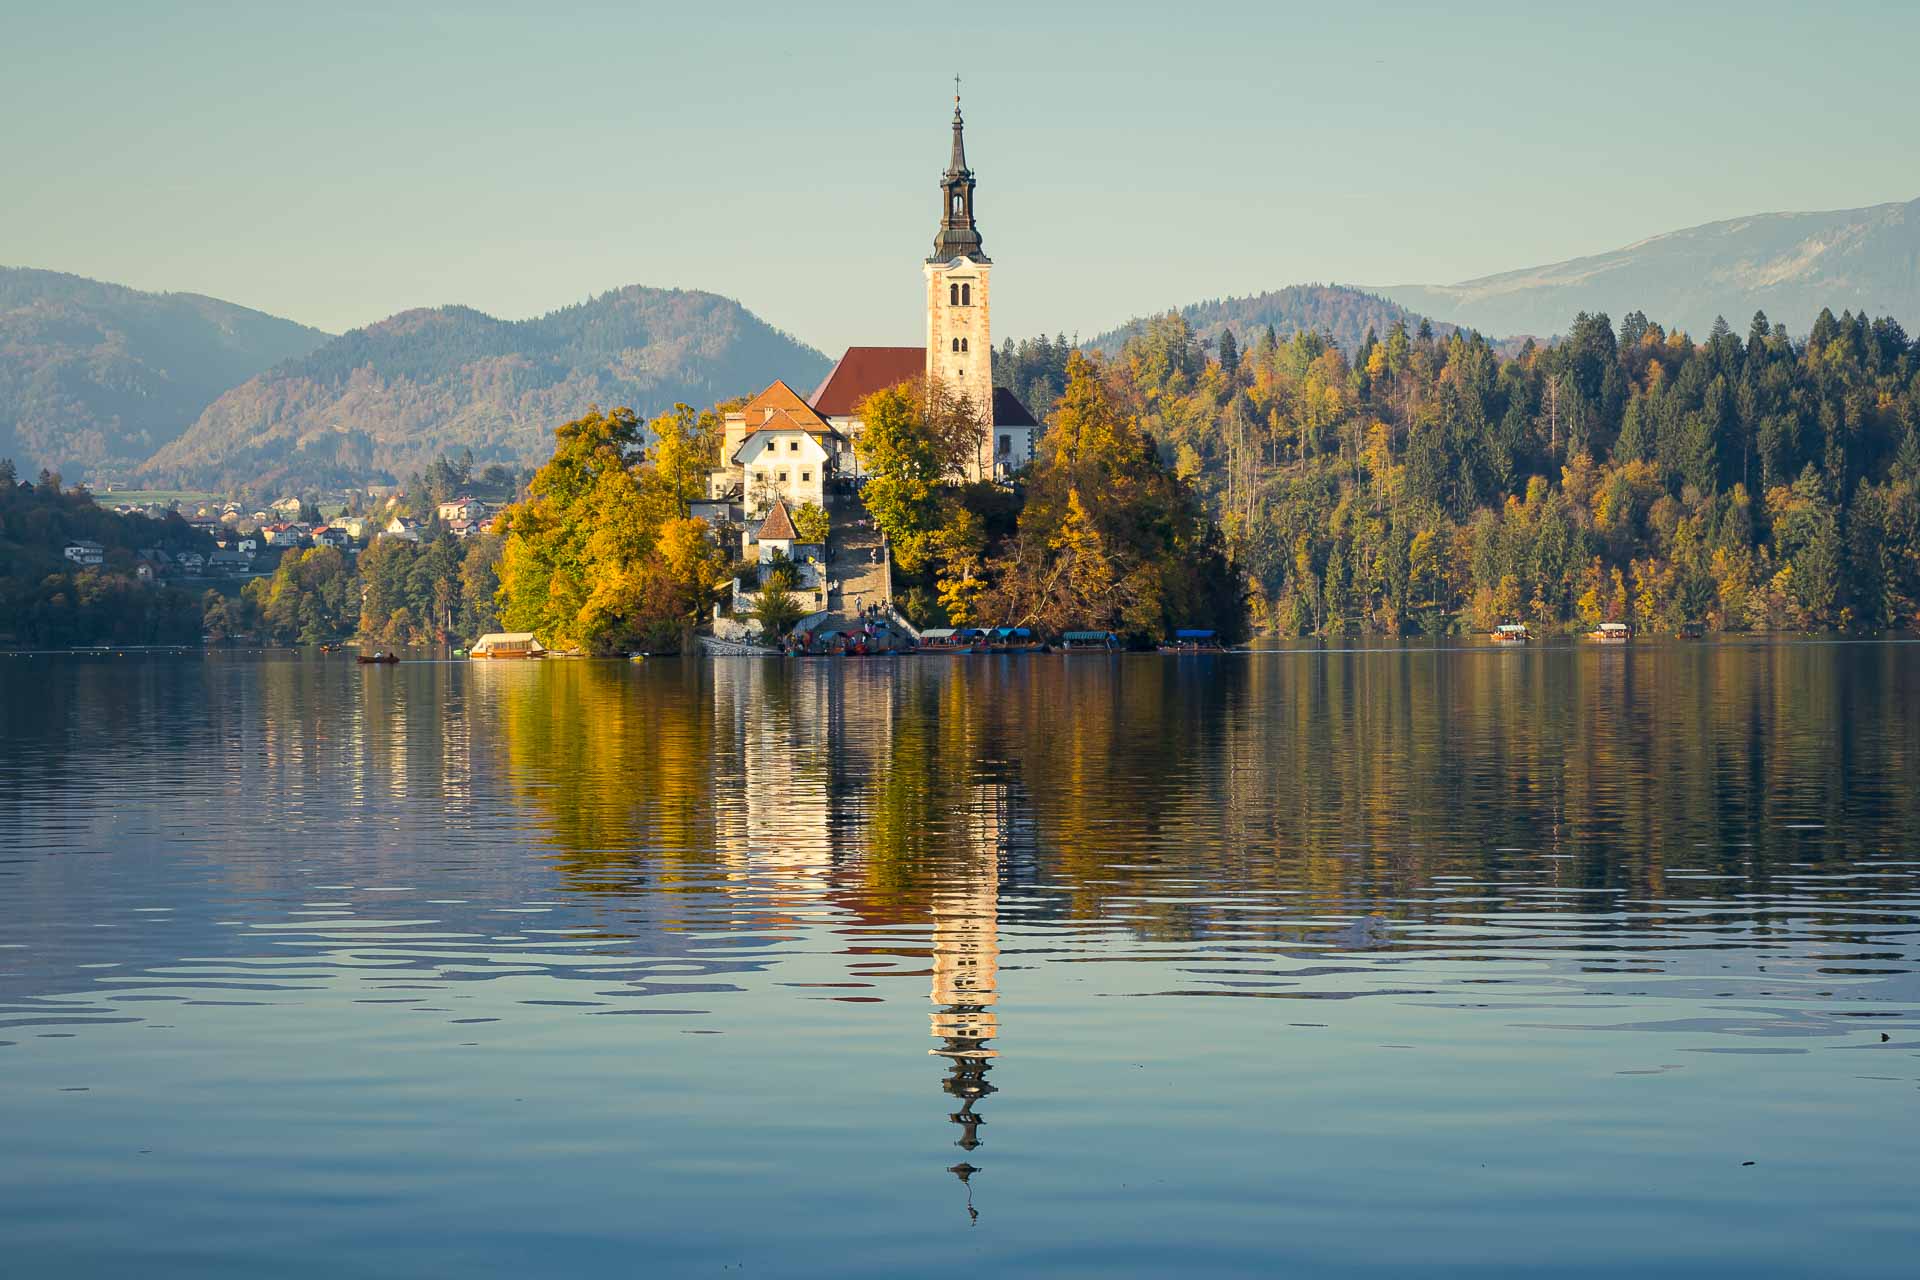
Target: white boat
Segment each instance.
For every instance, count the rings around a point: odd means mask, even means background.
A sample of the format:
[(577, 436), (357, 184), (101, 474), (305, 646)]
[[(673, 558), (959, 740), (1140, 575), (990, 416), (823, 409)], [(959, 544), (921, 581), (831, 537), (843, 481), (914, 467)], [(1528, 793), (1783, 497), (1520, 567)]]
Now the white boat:
[(532, 633), (490, 633), (479, 638), (469, 650), (468, 656), (473, 659), (527, 659), (544, 657), (547, 651), (541, 646)]

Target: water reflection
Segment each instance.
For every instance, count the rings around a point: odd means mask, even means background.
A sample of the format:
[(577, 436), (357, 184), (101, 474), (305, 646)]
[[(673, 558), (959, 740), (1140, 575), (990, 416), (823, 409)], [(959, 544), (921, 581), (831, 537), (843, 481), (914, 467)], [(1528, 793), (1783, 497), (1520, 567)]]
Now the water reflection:
[[(1074, 1206), (1122, 1241), (1140, 1225), (1063, 1190), (1129, 1164), (1109, 1142), (1154, 1141), (1164, 1202), (1203, 1218), (1237, 1202), (1215, 1183), (1255, 1134), (1315, 1156), (1321, 1195), (1360, 1205), (1384, 1176), (1284, 1125), (1277, 1095), (1355, 1135), (1388, 1117), (1406, 1169), (1422, 1170), (1407, 1133), (1523, 1095), (1560, 1133), (1539, 1158), (1599, 1163), (1604, 1187), (1633, 1186), (1634, 1165), (1596, 1152), (1644, 1118), (1625, 1097), (1554, 1094), (1559, 1078), (1676, 1082), (1713, 1063), (1712, 1088), (1678, 1085), (1690, 1126), (1739, 1100), (1741, 1120), (1821, 1129), (1846, 1147), (1855, 1189), (1891, 1195), (1877, 1143), (1902, 1144), (1871, 1088), (1920, 1086), (1911, 1026), (1920, 1002), (1920, 653), (1908, 646), (1673, 646), (1619, 652), (1370, 650), (1197, 659), (417, 664), (366, 670), (327, 660), (15, 660), (0, 673), (0, 1065), (55, 1088), (94, 1088), (177, 1030), (254, 1066), (226, 1087), (230, 1106), (301, 1085), (298, 1057), (249, 1048), (321, 1033), (382, 1063), (426, 1054), (453, 1095), (485, 1089), (459, 1049), (501, 1054), (526, 1081), (632, 1062), (649, 1135), (685, 1187), (725, 1186), (760, 1207), (793, 1189), (777, 1171), (783, 1138), (844, 1196), (882, 1196), (875, 1166), (935, 1174), (948, 1195), (994, 1189), (996, 1240), (1038, 1240), (1031, 1205)], [(28, 1094), (0, 1094), (0, 1113), (43, 1158), (72, 1156), (74, 1133), (38, 1120)], [(586, 1102), (610, 1077), (584, 1074), (582, 1101), (546, 1088), (549, 1125), (599, 1134)], [(360, 1087), (314, 1094), (313, 1105), (351, 1111), (385, 1086), (372, 1066)], [(1272, 1244), (1227, 1214), (1210, 1230), (1263, 1261)], [(205, 1106), (184, 1078), (156, 1107)], [(807, 1062), (808, 1071), (750, 1074), (754, 1061)], [(1269, 1161), (1239, 1173), (1243, 1188), (1280, 1176)], [(903, 1240), (922, 1193), (899, 1191)], [(1150, 1255), (1120, 1255), (1112, 1268), (1151, 1270)]]

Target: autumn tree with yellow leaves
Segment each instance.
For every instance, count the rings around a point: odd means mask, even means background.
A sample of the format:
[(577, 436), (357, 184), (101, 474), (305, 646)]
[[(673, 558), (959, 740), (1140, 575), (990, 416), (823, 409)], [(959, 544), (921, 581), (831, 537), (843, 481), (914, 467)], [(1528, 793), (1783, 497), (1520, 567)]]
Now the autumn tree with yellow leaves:
[(682, 405), (650, 422), (652, 444), (631, 409), (595, 410), (557, 429), (555, 454), (534, 476), (527, 500), (505, 510), (497, 527), (505, 539), (499, 568), (498, 613), (505, 628), (533, 632), (549, 647), (607, 654), (638, 646), (667, 646), (698, 621), (715, 594), (726, 560), (703, 522), (686, 517), (695, 451), (705, 427), (689, 407)]

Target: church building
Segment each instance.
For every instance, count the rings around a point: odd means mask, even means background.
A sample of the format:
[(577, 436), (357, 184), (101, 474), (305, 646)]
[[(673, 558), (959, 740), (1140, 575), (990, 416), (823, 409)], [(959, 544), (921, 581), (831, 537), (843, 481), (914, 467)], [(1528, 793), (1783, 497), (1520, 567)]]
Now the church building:
[(1006, 483), (1032, 460), (1041, 424), (1009, 389), (993, 387), (990, 312), (991, 259), (985, 254), (975, 208), (976, 179), (966, 160), (960, 100), (956, 92), (949, 163), (940, 179), (941, 217), (931, 252), (923, 263), (926, 341), (923, 347), (859, 346), (848, 348), (819, 387), (798, 406), (786, 385), (777, 383), (729, 420), (721, 470), (712, 477), (715, 498), (731, 485), (746, 498), (750, 516), (769, 505), (775, 494), (789, 501), (820, 501), (813, 487), (819, 463), (828, 463), (832, 474), (856, 478), (860, 471), (852, 446), (862, 431), (857, 408), (872, 393), (918, 379), (942, 382), (982, 414), (982, 430), (965, 478)]

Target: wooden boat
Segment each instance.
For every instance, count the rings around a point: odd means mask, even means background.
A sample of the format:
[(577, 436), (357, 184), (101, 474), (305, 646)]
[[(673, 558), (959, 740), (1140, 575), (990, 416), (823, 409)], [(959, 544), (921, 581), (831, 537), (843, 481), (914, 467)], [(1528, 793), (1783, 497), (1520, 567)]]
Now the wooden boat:
[(390, 664), (398, 663), (400, 659), (396, 653), (376, 652), (372, 654), (361, 653), (356, 656), (356, 661), (363, 665)]
[(986, 652), (986, 633), (983, 629), (972, 627), (932, 628), (922, 632), (918, 652), (934, 654)]
[(532, 633), (489, 633), (479, 638), (469, 650), (468, 656), (473, 659), (528, 659), (544, 657), (547, 652), (539, 643)]
[(1064, 633), (1059, 647), (1062, 652), (1072, 653), (1093, 652), (1110, 653), (1120, 651), (1121, 645), (1116, 634), (1110, 631), (1099, 631), (1077, 630)]
[(1211, 629), (1182, 628), (1176, 630), (1171, 639), (1158, 645), (1159, 652), (1173, 654), (1224, 653), (1224, 646), (1220, 643), (1217, 632)]
[(1597, 642), (1609, 644), (1626, 644), (1630, 638), (1630, 632), (1626, 624), (1617, 622), (1603, 622), (1593, 631), (1589, 633), (1588, 638)]
[(1027, 652), (1040, 650), (1043, 646), (1039, 638), (1030, 628), (1022, 626), (1005, 626), (993, 628), (986, 636), (986, 651), (993, 653)]
[(1496, 626), (1492, 638), (1496, 644), (1527, 644), (1531, 639), (1529, 631), (1525, 624), (1517, 623), (1509, 623)]

